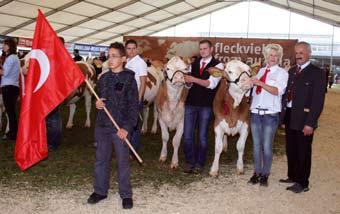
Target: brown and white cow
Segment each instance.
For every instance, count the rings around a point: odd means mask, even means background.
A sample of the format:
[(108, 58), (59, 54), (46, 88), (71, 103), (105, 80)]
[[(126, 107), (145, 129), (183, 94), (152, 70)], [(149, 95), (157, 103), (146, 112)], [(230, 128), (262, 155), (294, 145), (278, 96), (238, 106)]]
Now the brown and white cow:
[[(72, 128), (73, 126), (73, 120), (76, 108), (76, 102), (82, 98), (83, 96), (85, 100), (86, 117), (85, 126), (86, 127), (90, 127), (91, 124), (90, 119), (91, 105), (92, 105), (91, 101), (92, 95), (87, 87), (85, 83), (84, 83), (76, 89), (66, 100), (66, 103), (69, 107), (70, 113), (69, 111), (69, 116), (66, 128)], [(78, 61), (80, 62), (76, 62), (76, 63), (80, 69), (86, 77), (86, 78), (90, 83), (93, 88), (95, 85), (95, 79), (96, 79), (94, 67), (92, 65), (82, 61)], [(28, 68), (31, 52), (29, 52), (21, 61), (21, 71), (20, 69), (21, 81), (22, 91), (24, 91), (25, 84), (24, 83), (24, 79)]]
[(232, 60), (226, 64), (225, 69), (223, 74), (224, 78), (222, 78), (217, 92), (214, 99), (213, 108), (215, 119), (214, 123), (215, 141), (215, 157), (209, 174), (214, 177), (218, 175), (220, 155), (223, 149), (226, 150), (227, 146), (227, 136), (239, 134), (239, 138), (237, 142), (238, 157), (237, 164), (237, 172), (242, 175), (243, 171), (243, 156), (245, 144), (249, 131), (249, 109), (250, 105), (247, 101), (249, 99), (245, 96), (251, 87), (250, 76), (250, 67), (240, 61)]
[(178, 151), (180, 144), (181, 138), (183, 133), (184, 119), (184, 108), (186, 96), (188, 91), (185, 87), (184, 74), (188, 73), (187, 65), (183, 61), (180, 57), (175, 56), (166, 64), (165, 69), (165, 74), (166, 78), (160, 87), (159, 91), (156, 98), (156, 104), (158, 112), (159, 122), (161, 128), (162, 140), (162, 148), (159, 161), (165, 162), (167, 158), (167, 143), (169, 139), (169, 131), (176, 130), (176, 132), (172, 140), (173, 147), (174, 149), (171, 164), (171, 169), (176, 169), (178, 166)]
[[(92, 94), (88, 88), (87, 87), (86, 83), (84, 82), (68, 97), (66, 101), (66, 105), (69, 106), (69, 116), (68, 121), (66, 125), (66, 128), (70, 128), (69, 129), (73, 127), (73, 121), (76, 109), (76, 103), (83, 97), (84, 97), (85, 105), (86, 117), (85, 124), (84, 126), (88, 128), (91, 126), (90, 115), (91, 111), (92, 99)], [(86, 62), (82, 61), (81, 61), (76, 62), (76, 63), (92, 87), (95, 87), (96, 75), (94, 67), (90, 64)]]
[(153, 122), (152, 126), (151, 133), (156, 133), (157, 131), (157, 124), (158, 114), (155, 101), (158, 92), (161, 84), (164, 78), (163, 72), (164, 65), (161, 61), (155, 60), (156, 61), (151, 61), (151, 66), (148, 67), (148, 70), (146, 84), (146, 89), (144, 95), (144, 101), (145, 105), (143, 111), (143, 122), (141, 130), (141, 133), (146, 133), (148, 128), (147, 125), (148, 121), (149, 111), (151, 104), (154, 104), (153, 118)]

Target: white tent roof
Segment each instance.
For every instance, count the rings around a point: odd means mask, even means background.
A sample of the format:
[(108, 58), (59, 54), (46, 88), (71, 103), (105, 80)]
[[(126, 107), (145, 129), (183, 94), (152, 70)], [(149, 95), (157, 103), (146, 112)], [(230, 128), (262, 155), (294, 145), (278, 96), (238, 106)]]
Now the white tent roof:
[[(22, 37), (33, 37), (37, 9), (40, 8), (59, 35), (63, 36), (67, 42), (87, 43), (96, 44), (107, 44), (115, 39), (119, 39), (124, 35), (149, 35), (168, 28), (204, 15), (244, 1), (245, 0), (2, 0), (0, 3), (0, 34)], [(336, 26), (340, 26), (340, 0), (259, 0), (261, 2), (292, 11), (321, 21)]]

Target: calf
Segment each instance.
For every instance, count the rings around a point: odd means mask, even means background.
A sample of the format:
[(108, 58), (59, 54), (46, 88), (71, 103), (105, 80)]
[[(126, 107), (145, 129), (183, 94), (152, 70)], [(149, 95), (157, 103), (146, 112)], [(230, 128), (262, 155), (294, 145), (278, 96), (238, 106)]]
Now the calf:
[(223, 147), (226, 151), (227, 145), (227, 135), (233, 135), (240, 134), (239, 138), (237, 142), (238, 157), (237, 164), (237, 172), (242, 175), (243, 171), (243, 155), (245, 144), (249, 131), (249, 109), (250, 105), (245, 95), (247, 91), (251, 88), (250, 78), (250, 67), (240, 61), (232, 60), (226, 64), (225, 69), (223, 72), (222, 76), (224, 76), (221, 81), (213, 103), (213, 108), (215, 119), (214, 123), (215, 141), (215, 157), (209, 174), (214, 177), (218, 175), (219, 165), (219, 160)]
[(162, 140), (162, 148), (159, 161), (164, 162), (167, 158), (167, 143), (169, 139), (169, 131), (176, 130), (175, 134), (172, 141), (173, 147), (174, 149), (171, 164), (171, 169), (176, 169), (178, 166), (178, 151), (181, 139), (183, 133), (184, 117), (184, 110), (185, 100), (188, 92), (185, 87), (184, 74), (188, 73), (187, 66), (179, 57), (175, 56), (168, 62), (165, 68), (165, 80), (160, 87), (159, 91), (156, 98), (156, 104), (159, 116), (159, 123), (161, 128)]

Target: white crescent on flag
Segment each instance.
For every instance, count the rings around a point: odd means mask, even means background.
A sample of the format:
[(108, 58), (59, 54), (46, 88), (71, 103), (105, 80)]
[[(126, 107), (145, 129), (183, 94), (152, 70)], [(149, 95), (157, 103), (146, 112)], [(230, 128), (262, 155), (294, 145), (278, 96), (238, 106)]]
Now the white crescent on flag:
[(40, 68), (41, 72), (40, 77), (38, 83), (33, 92), (34, 93), (38, 91), (43, 85), (47, 79), (49, 75), (50, 71), (50, 64), (49, 60), (47, 56), (42, 50), (38, 49), (32, 49), (29, 53), (29, 58), (35, 59), (38, 61)]

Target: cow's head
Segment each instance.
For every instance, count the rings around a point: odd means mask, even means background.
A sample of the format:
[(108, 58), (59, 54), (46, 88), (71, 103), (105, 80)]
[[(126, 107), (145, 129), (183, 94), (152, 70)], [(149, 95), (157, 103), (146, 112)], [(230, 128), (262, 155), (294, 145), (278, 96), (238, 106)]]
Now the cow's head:
[(250, 91), (249, 90), (252, 86), (252, 84), (250, 80), (251, 74), (250, 67), (242, 62), (238, 60), (232, 60), (227, 63), (224, 70), (226, 75), (227, 81), (229, 84), (229, 92), (234, 99), (234, 107), (238, 106), (246, 92)]
[(187, 66), (181, 58), (177, 56), (173, 56), (166, 65), (165, 68), (165, 77), (168, 82), (169, 80), (171, 84), (176, 85), (183, 85), (185, 84), (184, 75), (188, 73), (189, 72), (187, 68)]
[(251, 72), (250, 67), (242, 62), (238, 60), (234, 60), (230, 61), (226, 64), (225, 69), (226, 74), (228, 83), (230, 83), (230, 87), (236, 87), (240, 89), (241, 91), (245, 91), (249, 90), (252, 86), (251, 81), (250, 83)]

